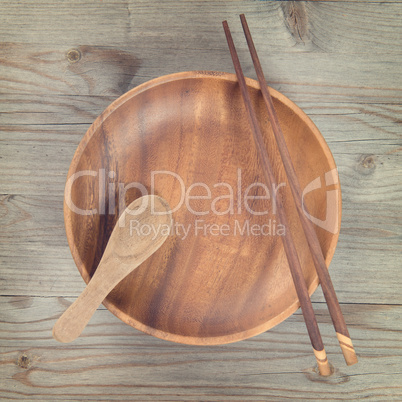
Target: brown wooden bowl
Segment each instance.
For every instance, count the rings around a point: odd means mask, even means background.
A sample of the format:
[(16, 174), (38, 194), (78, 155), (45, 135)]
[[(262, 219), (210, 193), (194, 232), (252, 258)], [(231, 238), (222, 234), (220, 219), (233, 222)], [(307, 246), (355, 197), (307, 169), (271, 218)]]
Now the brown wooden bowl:
[[(111, 104), (94, 122), (80, 143), (69, 169), (65, 195), (64, 216), (68, 241), (75, 262), (84, 280), (88, 283), (100, 260), (118, 216), (118, 205), (125, 206), (141, 195), (139, 182), (150, 193), (152, 186), (152, 172), (167, 171), (172, 173), (154, 173), (154, 193), (165, 198), (174, 211), (175, 224), (191, 225), (187, 238), (175, 225), (174, 233), (157, 252), (124, 280), (110, 293), (104, 303), (109, 310), (126, 323), (144, 332), (167, 340), (190, 344), (219, 344), (237, 341), (256, 335), (276, 325), (295, 312), (299, 305), (279, 234), (282, 229), (275, 216), (271, 188), (269, 200), (254, 197), (267, 195), (261, 186), (248, 187), (253, 183), (264, 182), (263, 176), (235, 75), (217, 72), (184, 72), (157, 78), (134, 88)], [(326, 217), (327, 197), (324, 174), (337, 168), (330, 151), (320, 132), (303, 111), (282, 94), (272, 89), (271, 93), (302, 189), (318, 177), (324, 184), (304, 197), (310, 214), (323, 221)], [(289, 222), (288, 230), (292, 232), (310, 294), (317, 288), (318, 279), (288, 186), (278, 189), (282, 194)], [(247, 83), (260, 120), (266, 145), (278, 183), (287, 183), (257, 82), (248, 78)], [(335, 251), (339, 230), (332, 233), (315, 225), (326, 262), (328, 266)], [(339, 182), (328, 189), (337, 190), (335, 214), (340, 223), (341, 199)], [(189, 196), (207, 196), (210, 188), (211, 199), (194, 199), (185, 196), (182, 206), (183, 185)], [(230, 195), (230, 185), (233, 191), (233, 210), (229, 198), (217, 198)], [(120, 191), (125, 185), (127, 192)]]

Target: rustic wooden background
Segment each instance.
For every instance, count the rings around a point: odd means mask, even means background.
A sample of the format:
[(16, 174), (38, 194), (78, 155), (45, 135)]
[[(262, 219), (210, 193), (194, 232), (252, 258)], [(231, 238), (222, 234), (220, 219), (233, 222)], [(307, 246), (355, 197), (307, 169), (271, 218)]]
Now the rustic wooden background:
[[(23, 1), (0, 2), (1, 74), (0, 161), (0, 265), (0, 398), (38, 400), (191, 400), (195, 401), (313, 399), (375, 400), (402, 399), (402, 321), (400, 214), (401, 208), (401, 120), (402, 5), (401, 1), (309, 2), (227, 1), (150, 2), (129, 0)], [(85, 286), (72, 260), (64, 232), (62, 208), (65, 177), (75, 149), (89, 126), (105, 107), (124, 92), (152, 78), (179, 71), (194, 70), (234, 71), (220, 21), (228, 18), (246, 75), (255, 78), (237, 14), (245, 12), (270, 84), (301, 106), (321, 130), (338, 163), (343, 193), (343, 220), (339, 244), (330, 270), (360, 361), (356, 366), (345, 367), (320, 289), (312, 296), (328, 354), (336, 373), (327, 379), (320, 378), (315, 371), (312, 351), (300, 311), (272, 330), (244, 342), (214, 347), (196, 347), (174, 344), (152, 338), (124, 324), (102, 307), (96, 314), (82, 337), (72, 344), (63, 346), (52, 339), (51, 329), (56, 319)]]

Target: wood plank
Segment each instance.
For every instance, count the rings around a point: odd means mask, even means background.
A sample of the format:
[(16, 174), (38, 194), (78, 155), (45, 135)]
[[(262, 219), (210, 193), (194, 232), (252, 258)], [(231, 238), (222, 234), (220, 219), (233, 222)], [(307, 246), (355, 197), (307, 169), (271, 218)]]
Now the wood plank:
[[(162, 44), (157, 47), (133, 44), (116, 46), (74, 45), (66, 46), (43, 44), (4, 43), (0, 49), (1, 93), (109, 96), (117, 97), (132, 88), (152, 78), (180, 71), (203, 70), (213, 70), (234, 72), (223, 37), (221, 43), (211, 50), (202, 50), (195, 45), (181, 51), (176, 49), (170, 44)], [(275, 51), (265, 42), (256, 45), (269, 83), (296, 101), (300, 99), (313, 100), (322, 95), (327, 95), (326, 101), (342, 101), (392, 103), (397, 103), (402, 90), (399, 69), (402, 59), (402, 53), (391, 52), (382, 54), (380, 60), (377, 53), (359, 54), (341, 53), (339, 57), (334, 57), (332, 52), (315, 52)], [(238, 31), (236, 43), (245, 75), (255, 79), (255, 75), (245, 42)], [(80, 51), (80, 60), (72, 63), (67, 58), (69, 50)], [(180, 67), (176, 64), (180, 57)]]
[(2, 18), (0, 25), (0, 34), (4, 42), (51, 43), (72, 47), (84, 43), (93, 45), (118, 46), (130, 42), (138, 46), (144, 45), (159, 46), (163, 49), (168, 43), (171, 49), (181, 50), (198, 48), (207, 50), (221, 48), (225, 45), (221, 24), (222, 20), (229, 18), (229, 23), (237, 21), (234, 34), (241, 32), (238, 16), (241, 12), (245, 13), (256, 40), (257, 49), (264, 42), (271, 49), (283, 51), (293, 47), (293, 51), (304, 49), (310, 51), (338, 51), (345, 53), (400, 52), (398, 41), (401, 30), (400, 19), (402, 7), (400, 2), (373, 3), (367, 2), (313, 2), (284, 4), (280, 2), (260, 1), (202, 1), (187, 2), (185, 8), (180, 1), (161, 2), (152, 4), (144, 0), (129, 1), (107, 0), (100, 2), (76, 1), (72, 4), (56, 4), (44, 1), (36, 2), (26, 0), (16, 3), (2, 3), (0, 14)]
[[(401, 323), (398, 317), (402, 313), (401, 306), (344, 305), (345, 319), (352, 324), (350, 329), (360, 360), (358, 365), (346, 368), (324, 304), (314, 303), (329, 358), (335, 369), (335, 374), (327, 379), (321, 378), (313, 371), (314, 359), (301, 315), (297, 314), (270, 331), (248, 340), (232, 344), (205, 348), (174, 344), (145, 335), (124, 324), (104, 309), (98, 310), (82, 336), (70, 345), (60, 345), (51, 338), (51, 329), (58, 316), (72, 300), (53, 297), (0, 297), (0, 309), (4, 320), (1, 326), (0, 341), (3, 346), (0, 356), (1, 392), (4, 397), (34, 400), (86, 399), (93, 400), (196, 400), (218, 401), (226, 398), (232, 400), (281, 400), (289, 398), (308, 399), (314, 398), (349, 399), (388, 400), (402, 396), (401, 384), (397, 373), (401, 373)], [(365, 320), (370, 316), (370, 324)], [(291, 376), (292, 381), (285, 380)]]
[[(349, 119), (348, 124), (350, 135), (360, 131), (358, 124), (362, 122), (386, 133), (389, 132), (397, 134), (396, 138), (400, 138), (399, 125), (402, 112), (398, 94), (402, 93), (402, 89), (398, 90), (381, 88), (359, 88), (336, 86), (332, 88), (328, 85), (301, 84), (280, 82), (271, 84), (273, 88), (277, 89), (298, 105), (318, 124), (317, 115), (320, 120), (335, 123), (342, 122), (342, 116)], [(18, 93), (14, 94), (0, 94), (0, 103), (1, 107), (0, 116), (0, 130), (3, 126), (28, 125), (58, 125), (91, 124), (95, 119), (117, 96), (70, 95), (24, 94)], [(341, 121), (337, 117), (341, 115)], [(342, 131), (346, 131), (346, 125)], [(324, 135), (328, 134), (323, 130)]]

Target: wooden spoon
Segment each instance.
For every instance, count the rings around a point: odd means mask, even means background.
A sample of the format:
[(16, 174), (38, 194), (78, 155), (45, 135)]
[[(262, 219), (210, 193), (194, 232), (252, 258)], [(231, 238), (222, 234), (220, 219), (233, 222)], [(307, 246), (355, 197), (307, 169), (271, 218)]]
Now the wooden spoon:
[(100, 304), (117, 284), (161, 247), (169, 235), (172, 222), (171, 210), (167, 202), (159, 196), (144, 196), (132, 202), (120, 217), (111, 235), (101, 260), (93, 276), (85, 289), (74, 303), (66, 310), (53, 327), (53, 337), (60, 342), (71, 342), (79, 336)]

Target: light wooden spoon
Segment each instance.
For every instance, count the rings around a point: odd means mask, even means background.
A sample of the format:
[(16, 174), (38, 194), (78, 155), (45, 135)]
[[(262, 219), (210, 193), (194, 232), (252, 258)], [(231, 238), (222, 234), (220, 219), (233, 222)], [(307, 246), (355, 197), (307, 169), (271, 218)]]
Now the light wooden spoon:
[(53, 327), (53, 337), (60, 342), (71, 342), (79, 336), (100, 304), (117, 284), (162, 246), (169, 235), (172, 223), (172, 217), (170, 207), (165, 200), (157, 196), (144, 196), (132, 202), (120, 217), (111, 235), (101, 260), (93, 276), (85, 289), (75, 302), (66, 310)]

